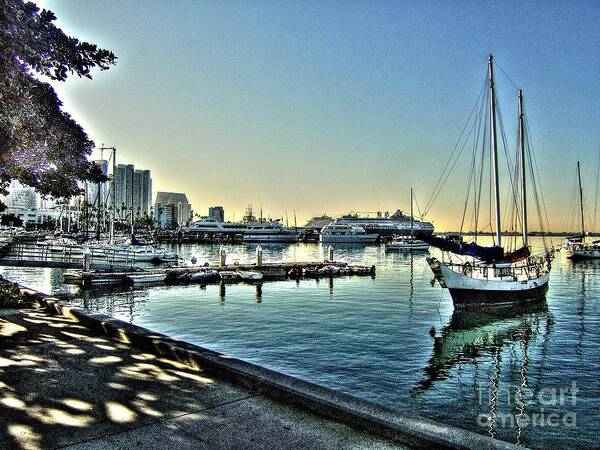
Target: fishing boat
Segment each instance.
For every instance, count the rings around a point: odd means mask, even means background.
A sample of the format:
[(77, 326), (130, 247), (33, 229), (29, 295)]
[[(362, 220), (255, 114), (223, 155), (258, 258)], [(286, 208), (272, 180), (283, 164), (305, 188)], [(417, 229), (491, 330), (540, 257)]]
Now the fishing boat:
[(240, 278), (244, 281), (249, 282), (255, 282), (262, 281), (263, 279), (263, 275), (261, 272), (246, 270), (238, 270), (238, 274)]
[(337, 221), (333, 221), (322, 228), (320, 239), (323, 244), (339, 243), (356, 244), (374, 244), (380, 236), (377, 234), (367, 234), (364, 228), (344, 223), (337, 223)]
[(127, 277), (134, 285), (138, 285), (152, 283), (156, 283), (163, 282), (166, 278), (166, 273), (151, 273), (147, 274), (145, 273), (136, 274), (128, 275)]
[(586, 242), (585, 240), (586, 232), (585, 227), (583, 197), (583, 190), (581, 180), (580, 162), (578, 160), (577, 165), (577, 175), (579, 192), (581, 225), (581, 232), (580, 236), (571, 237), (566, 240), (562, 248), (563, 253), (567, 258), (575, 260), (590, 259), (600, 259), (600, 241)]
[[(475, 305), (504, 305), (518, 303), (525, 303), (544, 299), (548, 287), (550, 264), (550, 253), (546, 252), (543, 256), (531, 256), (528, 238), (526, 174), (526, 165), (529, 161), (530, 174), (533, 170), (530, 159), (526, 158), (525, 122), (522, 90), (518, 91), (519, 142), (517, 155), (519, 183), (511, 186), (515, 202), (513, 212), (516, 221), (520, 217), (522, 232), (522, 247), (506, 253), (502, 244), (498, 157), (496, 95), (495, 91), (493, 58), (491, 54), (488, 59), (487, 100), (479, 102), (482, 113), (477, 117), (486, 117), (483, 111), (487, 110), (489, 139), (482, 139), (490, 148), (492, 172), (493, 207), (495, 214), (495, 245), (486, 247), (478, 245), (476, 241), (469, 243), (451, 241), (433, 236), (417, 233), (418, 238), (442, 250), (442, 260), (432, 257), (427, 259), (435, 279), (450, 292), (455, 307)], [(480, 163), (482, 167), (485, 153), (483, 145)], [(481, 190), (482, 183), (476, 184), (472, 188)], [(517, 198), (520, 187), (520, 211)], [(473, 214), (477, 225), (478, 210)], [(474, 151), (473, 164), (478, 161)]]
[(390, 242), (385, 245), (385, 250), (388, 251), (410, 252), (421, 251), (427, 251), (430, 245), (423, 241), (416, 239), (414, 235), (415, 230), (414, 227), (413, 202), (413, 190), (411, 187), (410, 194), (410, 236), (399, 239)]

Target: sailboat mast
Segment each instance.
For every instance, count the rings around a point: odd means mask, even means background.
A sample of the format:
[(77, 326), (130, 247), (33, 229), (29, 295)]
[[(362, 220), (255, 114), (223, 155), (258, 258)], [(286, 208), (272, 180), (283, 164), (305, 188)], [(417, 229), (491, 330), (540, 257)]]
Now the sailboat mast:
[(110, 223), (110, 233), (109, 231), (110, 239), (110, 244), (114, 246), (114, 232), (115, 212), (117, 207), (116, 196), (116, 149), (114, 146), (112, 149), (112, 205)]
[(525, 129), (523, 105), (523, 99), (522, 90), (518, 90), (518, 94), (519, 134), (520, 146), (521, 168), (520, 166), (521, 184), (522, 222), (523, 245), (528, 247), (528, 230), (527, 213), (526, 190), (526, 173), (525, 150)]
[(495, 212), (496, 226), (496, 234), (497, 244), (500, 248), (502, 246), (501, 237), (501, 226), (500, 203), (499, 181), (498, 166), (497, 138), (496, 125), (496, 113), (495, 90), (493, 75), (493, 57), (490, 53), (488, 61), (489, 89), (489, 105), (490, 127), (491, 157), (492, 155), (494, 183)]
[(410, 215), (411, 237), (415, 236), (414, 235), (414, 225), (413, 206), (413, 189), (411, 186), (410, 193)]
[(583, 238), (585, 235), (584, 211), (583, 208), (583, 191), (581, 181), (580, 163), (581, 162), (577, 161), (577, 171), (579, 188), (580, 200), (581, 223), (581, 232)]

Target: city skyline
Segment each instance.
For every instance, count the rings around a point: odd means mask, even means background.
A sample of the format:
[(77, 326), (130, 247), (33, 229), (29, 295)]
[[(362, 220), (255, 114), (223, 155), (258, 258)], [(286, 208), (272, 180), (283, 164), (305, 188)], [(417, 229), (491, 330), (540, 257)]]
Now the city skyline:
[[(444, 3), (321, 3), (248, 5), (181, 2), (171, 4), (54, 2), (37, 2), (55, 12), (66, 31), (112, 49), (120, 59), (115, 69), (97, 76), (92, 84), (78, 79), (55, 85), (67, 108), (96, 142), (118, 147), (117, 160), (151, 168), (157, 190), (185, 192), (196, 210), (204, 213), (212, 204), (224, 205), (227, 220), (239, 220), (249, 202), (273, 217), (296, 214), (300, 223), (319, 214), (339, 215), (349, 211), (409, 211), (409, 189), (414, 186), (418, 203), (426, 203), (474, 102), (485, 73), (487, 52), (495, 52), (496, 60), (524, 90), (533, 141), (539, 159), (551, 228), (558, 231), (569, 227), (576, 159), (583, 160), (586, 203), (593, 205), (599, 140), (598, 126), (597, 23), (600, 8), (594, 2), (570, 2), (537, 8), (533, 5), (461, 3), (460, 11)], [(464, 196), (464, 181), (455, 172), (440, 200), (426, 217), (440, 229), (457, 229)], [(514, 87), (505, 79), (499, 85), (509, 142), (513, 142), (516, 107)]]

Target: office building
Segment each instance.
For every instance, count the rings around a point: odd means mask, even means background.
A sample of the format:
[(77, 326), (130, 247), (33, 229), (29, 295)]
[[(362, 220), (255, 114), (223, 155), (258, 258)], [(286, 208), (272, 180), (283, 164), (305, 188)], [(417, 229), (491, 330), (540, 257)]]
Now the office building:
[(155, 221), (158, 228), (173, 228), (187, 224), (192, 217), (192, 211), (191, 204), (188, 202), (187, 197), (184, 193), (162, 192), (158, 192), (155, 203), (154, 210)]

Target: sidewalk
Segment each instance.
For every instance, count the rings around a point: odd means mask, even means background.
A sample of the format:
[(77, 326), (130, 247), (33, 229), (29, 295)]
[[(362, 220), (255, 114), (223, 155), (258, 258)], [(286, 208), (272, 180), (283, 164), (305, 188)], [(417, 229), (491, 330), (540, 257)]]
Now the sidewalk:
[(84, 327), (77, 321), (61, 316), (50, 315), (40, 308), (19, 310), (0, 309), (0, 448), (140, 449), (300, 448), (399, 448), (394, 443), (240, 388), (186, 365), (145, 352)]

